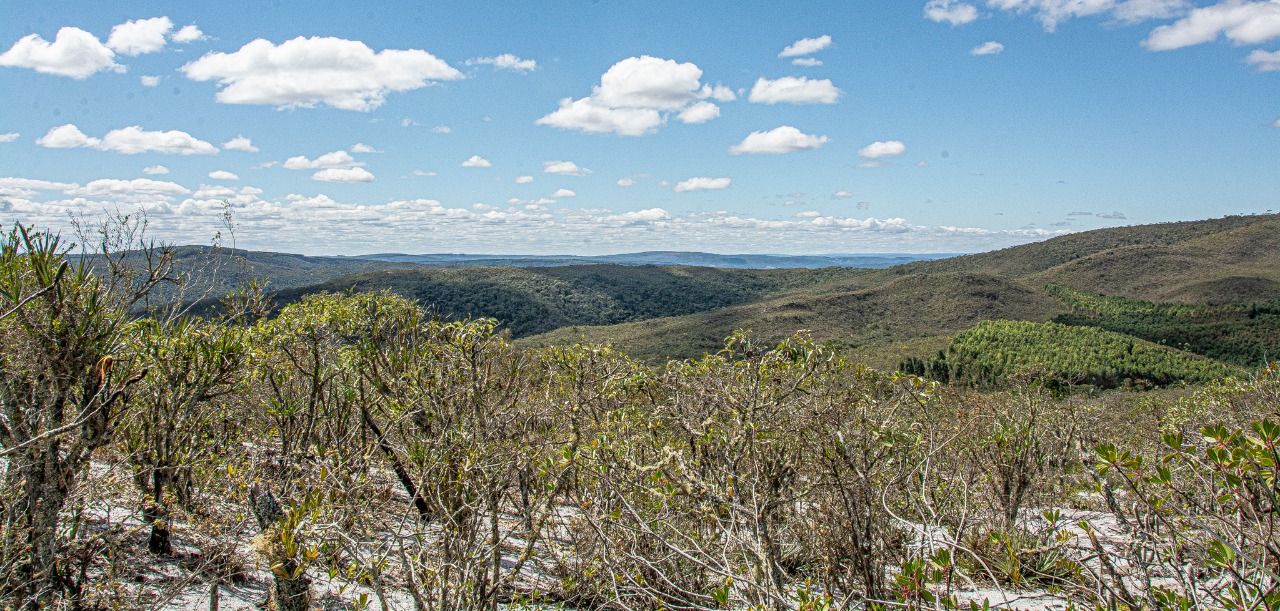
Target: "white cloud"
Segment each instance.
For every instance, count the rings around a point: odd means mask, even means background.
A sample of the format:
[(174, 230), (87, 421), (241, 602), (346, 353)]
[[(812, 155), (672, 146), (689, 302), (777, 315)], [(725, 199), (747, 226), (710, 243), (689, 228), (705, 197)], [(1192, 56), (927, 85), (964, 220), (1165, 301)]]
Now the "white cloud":
[(432, 128), (431, 131), (432, 133), (441, 134), (448, 134), (452, 132), (452, 130), (449, 126), (443, 125), (439, 125)]
[(822, 66), (823, 62), (815, 58), (803, 57), (805, 58), (797, 58), (792, 60), (792, 65), (807, 67), (813, 67)]
[(880, 161), (865, 161), (867, 162), (862, 162), (856, 165), (857, 168), (861, 168), (866, 169), (885, 167), (892, 164)]
[(354, 183), (363, 183), (372, 182), (376, 179), (373, 174), (361, 167), (353, 167), (349, 168), (332, 168), (320, 170), (312, 175), (312, 180), (327, 182)]
[(466, 61), (466, 65), (491, 65), (499, 69), (508, 69), (523, 72), (530, 72), (537, 69), (537, 64), (535, 60), (523, 59), (509, 53), (491, 57), (482, 57), (470, 59)]
[(1247, 56), (1245, 61), (1253, 66), (1260, 72), (1265, 72), (1280, 71), (1280, 51), (1274, 51), (1270, 52), (1260, 49), (1256, 49)]
[(1269, 125), (1273, 128), (1275, 128), (1280, 129), (1280, 119), (1276, 120)]
[(424, 177), (432, 177), (437, 175), (437, 172), (418, 170), (414, 170), (412, 173), (413, 176)]
[(821, 212), (815, 211), (803, 211), (797, 213), (792, 216), (795, 218), (817, 218), (822, 216)]
[(656, 110), (640, 108), (611, 108), (599, 105), (590, 98), (575, 100), (567, 98), (561, 101), (559, 109), (539, 119), (536, 123), (564, 129), (573, 129), (589, 133), (614, 133), (625, 136), (640, 136), (654, 131), (665, 122), (663, 115)]
[[(104, 214), (147, 212), (150, 233), (174, 243), (201, 243), (220, 230), (223, 207), (231, 205), (237, 220), (237, 247), (316, 254), (358, 254), (376, 251), (368, 236), (377, 235), (380, 243), (395, 243), (408, 252), (433, 251), (548, 254), (570, 251), (585, 254), (680, 248), (713, 252), (738, 252), (747, 243), (756, 252), (811, 254), (833, 243), (857, 243), (869, 252), (962, 252), (985, 251), (1062, 235), (1069, 231), (1037, 229), (999, 230), (971, 227), (917, 225), (901, 218), (823, 216), (814, 218), (760, 219), (713, 211), (675, 216), (661, 208), (619, 210), (561, 207), (547, 211), (542, 199), (511, 208), (480, 203), (452, 206), (433, 199), (397, 200), (385, 203), (343, 202), (323, 194), (291, 195), (264, 201), (260, 189), (202, 185), (198, 193), (179, 199), (182, 188), (116, 185), (114, 190), (99, 182), (91, 199), (57, 192), (64, 185), (25, 183), (28, 187), (53, 187), (44, 191), (30, 190), (7, 198), (8, 213), (50, 229), (68, 231), (70, 216), (93, 217)], [(19, 179), (0, 179), (0, 189), (20, 189)], [(159, 194), (141, 194), (137, 191), (159, 190)]]
[(896, 156), (902, 154), (906, 149), (905, 145), (900, 141), (892, 140), (890, 141), (877, 141), (859, 150), (858, 155), (865, 158), (873, 159)]
[(151, 76), (145, 75), (140, 77), (140, 83), (145, 87), (154, 87), (158, 86), (162, 78), (158, 76)]
[(1191, 5), (1185, 0), (1129, 0), (1118, 3), (1112, 11), (1112, 15), (1117, 21), (1128, 24), (1132, 24), (1154, 19), (1170, 19), (1183, 15)]
[(678, 192), (686, 192), (700, 190), (717, 190), (727, 188), (731, 183), (731, 178), (720, 178), (694, 177), (679, 182), (674, 185), (673, 191)]
[(0, 178), (0, 188), (12, 188), (28, 190), (50, 190), (65, 191), (79, 188), (79, 185), (75, 183), (65, 183), (14, 177)]
[(1170, 50), (1210, 42), (1223, 35), (1235, 44), (1261, 44), (1280, 36), (1280, 2), (1270, 1), (1247, 2), (1239, 0), (1227, 0), (1218, 4), (1192, 10), (1187, 16), (1173, 23), (1155, 28), (1142, 45), (1150, 50), (1158, 51)]
[(853, 197), (853, 193), (847, 191), (841, 190), (833, 193), (832, 197), (836, 199), (844, 199)]
[(477, 155), (474, 155), (461, 164), (461, 167), (485, 168), (492, 167), (492, 162)]
[(16, 141), (20, 136), (20, 134), (16, 132), (11, 132), (0, 134), (0, 143), (8, 143)]
[(53, 128), (42, 137), (36, 140), (36, 144), (49, 148), (64, 148), (97, 147), (102, 143), (100, 139), (90, 137), (84, 134), (73, 124), (67, 124)]
[(703, 85), (702, 89), (698, 92), (698, 97), (704, 99), (709, 98), (724, 102), (728, 102), (736, 100), (737, 96), (731, 88), (720, 84), (714, 86), (708, 85)]
[(218, 150), (214, 145), (198, 139), (183, 131), (144, 131), (138, 126), (132, 126), (110, 131), (102, 139), (100, 148), (126, 154), (136, 154), (146, 152), (155, 152), (186, 155), (195, 154), (216, 154)]
[(543, 163), (544, 169), (544, 173), (572, 176), (584, 176), (591, 173), (590, 169), (579, 167), (574, 161), (547, 161)]
[(975, 6), (962, 2), (957, 2), (953, 0), (931, 0), (924, 6), (924, 14), (926, 18), (936, 22), (946, 22), (954, 26), (970, 23), (978, 18), (978, 11)]
[(561, 188), (551, 194), (551, 197), (555, 198), (576, 197), (576, 192), (565, 188)]
[(93, 35), (79, 28), (63, 27), (56, 34), (54, 42), (50, 43), (34, 33), (19, 40), (7, 51), (0, 55), (0, 66), (29, 68), (44, 73), (82, 79), (100, 71), (109, 70), (117, 72), (125, 72), (127, 68), (114, 62), (115, 53)]
[(143, 169), (143, 173), (150, 175), (162, 175), (167, 174), (170, 172), (168, 168), (162, 165), (156, 165), (152, 166), (148, 166)]
[(345, 151), (340, 150), (321, 155), (313, 160), (303, 156), (297, 156), (287, 159), (283, 164), (283, 168), (294, 170), (319, 169), (341, 169), (358, 167), (364, 164), (355, 160), (350, 154)]
[(730, 154), (777, 154), (816, 149), (828, 141), (828, 137), (806, 134), (794, 127), (785, 125), (768, 131), (759, 131), (753, 132), (744, 138), (740, 143), (729, 148)]
[(981, 44), (970, 50), (970, 54), (976, 56), (981, 56), (999, 54), (1005, 49), (1004, 45), (996, 41), (989, 41)]
[(69, 189), (64, 192), (68, 195), (90, 197), (117, 197), (124, 198), (128, 201), (136, 201), (140, 199), (154, 199), (169, 200), (173, 196), (191, 193), (188, 189), (175, 183), (148, 179), (121, 180), (115, 179), (99, 179), (90, 182), (83, 187)]
[(209, 172), (208, 177), (215, 180), (232, 181), (239, 180), (239, 176), (229, 171), (221, 170)]
[(219, 102), (233, 104), (265, 104), (284, 108), (307, 107), (323, 104), (344, 110), (369, 111), (382, 105), (388, 93), (419, 89), (434, 82), (461, 79), (462, 74), (442, 60), (422, 50), (386, 50), (376, 53), (362, 42), (330, 37), (299, 37), (276, 45), (264, 39), (253, 40), (234, 53), (212, 52), (180, 68), (187, 77), (196, 81), (216, 80), (222, 87), (215, 96)]
[[(617, 180), (616, 184), (621, 187), (629, 187), (634, 186), (637, 182), (633, 179), (628, 177)], [(1276, 122), (1280, 123), (1280, 119)]]
[(359, 154), (366, 153), (376, 153), (380, 152), (373, 147), (363, 143), (358, 143), (349, 148), (351, 152)]
[(523, 176), (519, 176), (513, 180), (517, 184), (526, 184), (530, 183), (534, 181), (534, 177), (530, 175), (525, 175)]
[(669, 220), (673, 217), (665, 210), (660, 208), (650, 208), (606, 217), (606, 220), (613, 221), (630, 222), (653, 222)]
[(771, 104), (782, 103), (793, 103), (798, 104), (813, 103), (834, 104), (841, 94), (841, 90), (835, 87), (829, 79), (813, 80), (803, 77), (784, 77), (774, 80), (758, 78), (749, 95), (750, 102)]
[(1105, 13), (1113, 9), (1116, 4), (1115, 0), (987, 0), (987, 4), (995, 8), (1008, 11), (1015, 11), (1019, 13), (1034, 12), (1046, 31), (1053, 32), (1059, 23), (1070, 18), (1095, 15)]
[(259, 152), (259, 148), (253, 145), (251, 139), (240, 135), (224, 143), (221, 147), (225, 150), (236, 150), (254, 153)]
[(832, 38), (828, 35), (824, 35), (814, 38), (807, 38), (801, 39), (788, 46), (778, 54), (778, 57), (793, 57), (811, 54), (827, 48), (832, 44)]
[[(590, 96), (576, 100), (569, 98), (561, 99), (559, 109), (537, 120), (537, 124), (592, 133), (614, 133), (627, 136), (638, 136), (653, 132), (666, 122), (667, 113), (688, 111), (703, 98), (732, 99), (733, 93), (726, 88), (705, 86), (700, 83), (702, 72), (695, 64), (647, 56), (628, 58), (618, 62), (602, 75), (600, 84), (594, 87)], [(683, 118), (708, 120), (709, 108), (701, 106)]]
[(176, 32), (171, 35), (170, 40), (176, 43), (189, 43), (209, 38), (196, 26), (191, 24), (182, 27)]
[(915, 164), (916, 167), (923, 168), (929, 167), (929, 163), (925, 161), (921, 160), (922, 161), (917, 161)]
[(687, 124), (697, 124), (706, 122), (714, 119), (720, 117), (720, 108), (715, 104), (705, 101), (700, 101), (691, 106), (687, 107), (678, 114), (678, 118), (683, 122)]
[(211, 144), (200, 140), (183, 131), (144, 131), (138, 125), (110, 131), (101, 139), (90, 137), (84, 134), (73, 124), (66, 124), (51, 129), (47, 134), (36, 141), (39, 145), (49, 148), (93, 148), (127, 154), (135, 154), (147, 152), (188, 155), (193, 154), (216, 154), (219, 150)]
[(401, 127), (405, 127), (405, 128), (413, 126), (419, 125), (419, 123), (407, 117), (401, 119), (400, 123)]
[(155, 52), (163, 49), (166, 43), (166, 36), (173, 27), (172, 21), (166, 17), (154, 18), (128, 21), (114, 26), (106, 42), (106, 46), (115, 51), (124, 55), (133, 56)]

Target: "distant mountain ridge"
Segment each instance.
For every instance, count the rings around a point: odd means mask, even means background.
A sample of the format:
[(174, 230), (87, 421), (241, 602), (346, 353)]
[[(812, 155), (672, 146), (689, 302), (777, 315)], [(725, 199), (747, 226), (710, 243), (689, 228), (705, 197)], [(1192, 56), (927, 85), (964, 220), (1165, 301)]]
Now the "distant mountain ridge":
[(382, 253), (338, 258), (407, 263), (446, 267), (503, 266), (518, 267), (540, 267), (594, 264), (686, 266), (744, 269), (782, 269), (836, 267), (881, 269), (913, 262), (933, 260), (957, 256), (953, 253), (911, 254), (889, 253), (806, 255), (746, 254), (721, 254), (685, 251), (648, 251), (646, 252), (586, 256), (572, 255), (499, 255)]

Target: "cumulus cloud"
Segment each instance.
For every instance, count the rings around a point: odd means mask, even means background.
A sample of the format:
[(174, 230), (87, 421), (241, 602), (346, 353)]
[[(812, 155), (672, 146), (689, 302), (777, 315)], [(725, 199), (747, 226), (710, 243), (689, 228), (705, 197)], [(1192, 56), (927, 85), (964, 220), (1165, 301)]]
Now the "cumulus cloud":
[(129, 56), (135, 56), (143, 54), (157, 52), (165, 47), (167, 34), (173, 27), (172, 21), (167, 17), (157, 17), (148, 19), (132, 20), (114, 26), (106, 42), (106, 46), (118, 53)]
[(978, 11), (975, 6), (962, 2), (957, 2), (953, 0), (931, 0), (924, 6), (924, 16), (932, 21), (949, 23), (953, 26), (963, 25), (975, 21), (978, 17)]
[(668, 249), (675, 243), (683, 248), (715, 252), (736, 252), (746, 243), (759, 252), (807, 254), (827, 244), (856, 242), (870, 252), (966, 252), (991, 250), (1061, 235), (1068, 231), (1042, 229), (992, 230), (985, 228), (919, 225), (902, 218), (824, 216), (780, 219), (739, 216), (723, 211), (699, 212), (677, 216), (661, 208), (618, 210), (561, 207), (550, 211), (538, 200), (507, 208), (482, 203), (448, 204), (428, 198), (375, 203), (338, 201), (322, 193), (263, 199), (261, 189), (203, 185), (196, 193), (183, 197), (182, 188), (97, 183), (87, 196), (62, 193), (78, 186), (0, 178), (0, 190), (34, 187), (7, 199), (10, 213), (46, 228), (68, 230), (70, 216), (147, 212), (150, 232), (176, 243), (201, 243), (221, 229), (222, 214), (230, 204), (238, 221), (237, 246), (253, 249), (268, 249), (315, 254), (359, 254), (374, 251), (368, 236), (376, 234), (381, 242), (401, 244), (406, 251), (443, 251), (551, 254), (572, 251), (585, 254)]
[(142, 86), (147, 87), (154, 87), (158, 86), (162, 77), (145, 75), (140, 77), (140, 82)]
[(372, 182), (376, 179), (373, 174), (361, 167), (353, 167), (349, 168), (331, 168), (318, 171), (311, 176), (312, 180), (327, 182), (350, 183), (363, 183)]
[(1264, 43), (1280, 36), (1280, 2), (1268, 1), (1257, 1), (1227, 0), (1218, 4), (1191, 10), (1187, 16), (1173, 23), (1155, 28), (1143, 43), (1147, 49), (1155, 51), (1171, 50), (1214, 41), (1221, 35), (1237, 45)]
[(137, 154), (147, 152), (188, 155), (195, 154), (216, 154), (219, 150), (210, 143), (198, 139), (185, 132), (179, 131), (144, 131), (138, 125), (110, 131), (101, 139), (85, 135), (73, 124), (66, 124), (51, 129), (47, 134), (36, 141), (39, 145), (49, 148), (93, 148), (127, 154)]
[(1273, 122), (1269, 125), (1273, 128), (1280, 129), (1280, 119), (1278, 119)]
[(173, 196), (189, 194), (190, 190), (176, 183), (146, 179), (121, 180), (117, 179), (99, 179), (90, 182), (83, 187), (73, 188), (64, 191), (68, 195), (90, 197), (111, 197), (120, 198), (126, 201), (137, 201), (143, 199), (158, 199), (166, 201), (171, 200)]
[(792, 57), (812, 54), (827, 48), (832, 44), (832, 38), (828, 35), (824, 35), (814, 38), (807, 38), (801, 39), (788, 46), (778, 54), (778, 57)]
[(572, 176), (584, 176), (591, 173), (590, 169), (579, 167), (574, 161), (547, 161), (543, 163), (544, 169), (544, 173)]
[(75, 27), (63, 27), (57, 33), (52, 44), (36, 34), (31, 34), (19, 40), (7, 51), (0, 55), (0, 66), (29, 68), (38, 72), (82, 79), (101, 71), (125, 72), (126, 68), (114, 61), (115, 53), (92, 34)]
[(441, 134), (448, 134), (452, 132), (452, 130), (449, 126), (443, 125), (438, 125), (430, 129), (432, 133)]
[(251, 139), (240, 135), (224, 143), (221, 147), (225, 150), (236, 150), (254, 153), (259, 152), (259, 148), (253, 145)]
[(992, 55), (1001, 53), (1005, 48), (1002, 43), (995, 41), (989, 41), (977, 46), (970, 50), (970, 55), (979, 56)]
[(437, 173), (432, 171), (428, 171), (420, 170), (415, 169), (411, 174), (418, 177), (432, 177), (437, 175)]
[(534, 177), (530, 175), (523, 175), (515, 178), (514, 181), (517, 184), (526, 184), (530, 183), (534, 181)]
[(561, 188), (551, 194), (551, 197), (555, 198), (576, 197), (576, 192), (565, 188)]
[(684, 109), (677, 115), (680, 120), (687, 124), (697, 124), (707, 122), (720, 116), (720, 108), (715, 104), (704, 101), (700, 101), (689, 107)]
[(729, 148), (730, 154), (779, 154), (814, 149), (818, 148), (828, 141), (828, 137), (806, 134), (794, 127), (785, 125), (768, 131), (759, 131), (753, 132), (744, 138), (740, 143)]
[(492, 162), (477, 155), (474, 155), (461, 164), (461, 167), (484, 168), (492, 167)]
[(802, 58), (797, 58), (792, 60), (792, 65), (807, 67), (813, 67), (822, 66), (823, 62), (815, 58), (804, 57)]
[(0, 143), (8, 143), (16, 141), (20, 136), (20, 134), (16, 132), (11, 132), (0, 134)]
[(524, 72), (530, 72), (537, 69), (537, 64), (535, 60), (527, 59), (522, 59), (510, 53), (507, 53), (492, 57), (481, 57), (470, 59), (465, 62), (466, 65), (490, 65), (498, 69), (506, 69)]
[(701, 84), (702, 71), (694, 64), (647, 56), (628, 58), (618, 62), (602, 75), (600, 84), (594, 87), (590, 96), (576, 100), (569, 98), (562, 99), (557, 110), (537, 120), (537, 124), (592, 133), (613, 133), (626, 136), (638, 136), (653, 132), (666, 122), (668, 114), (674, 112), (686, 123), (699, 123), (718, 116), (718, 107), (713, 111), (714, 104), (699, 101), (709, 97), (724, 101), (732, 100), (732, 91), (720, 86), (712, 87)]
[(347, 169), (365, 165), (355, 160), (350, 154), (345, 151), (340, 150), (324, 154), (314, 159), (309, 159), (304, 156), (297, 156), (287, 159), (283, 164), (283, 168), (294, 170), (321, 169)]
[(143, 169), (143, 173), (150, 175), (162, 175), (167, 174), (171, 171), (168, 168), (162, 165), (156, 165), (152, 166), (148, 166)]
[[(634, 179), (627, 177), (617, 180), (616, 184), (621, 187), (630, 187), (635, 185), (636, 181)], [(1280, 123), (1280, 119), (1276, 122)]]
[(197, 81), (216, 80), (221, 87), (216, 96), (219, 102), (233, 104), (263, 104), (284, 108), (311, 107), (321, 104), (344, 110), (369, 111), (382, 105), (388, 93), (419, 89), (434, 82), (461, 79), (462, 74), (442, 60), (423, 50), (384, 50), (376, 53), (362, 42), (330, 37), (299, 37), (276, 45), (264, 39), (253, 40), (234, 53), (212, 52), (180, 68), (187, 78)]
[(219, 170), (208, 173), (208, 177), (215, 180), (233, 181), (239, 179), (238, 175), (228, 171), (222, 170)]
[(65, 191), (79, 188), (79, 185), (75, 183), (66, 183), (16, 177), (5, 177), (0, 179), (0, 188), (8, 188), (30, 190), (50, 190)]
[(1280, 71), (1280, 51), (1274, 51), (1270, 52), (1260, 49), (1256, 49), (1249, 54), (1245, 59), (1246, 62), (1252, 65), (1260, 72), (1265, 72)]
[(685, 192), (701, 190), (717, 190), (727, 188), (732, 182), (730, 178), (693, 177), (679, 182), (674, 185), (673, 191), (678, 192)]
[(841, 190), (836, 192), (832, 194), (832, 199), (845, 199), (853, 197), (854, 194), (848, 191)]
[(829, 79), (809, 79), (805, 77), (783, 77), (775, 80), (759, 78), (753, 87), (748, 98), (751, 102), (768, 104), (787, 103), (803, 104), (812, 103), (834, 104), (842, 93)]
[(858, 168), (869, 169), (884, 167), (891, 165), (885, 162), (874, 160), (859, 163), (855, 166)]
[(363, 143), (358, 143), (349, 148), (352, 153), (376, 153), (380, 152), (373, 147)]
[(176, 32), (171, 35), (170, 40), (176, 43), (189, 43), (207, 39), (207, 37), (195, 24), (190, 24), (182, 27)]
[(902, 154), (906, 149), (905, 145), (900, 141), (893, 140), (889, 141), (878, 141), (864, 147), (857, 152), (859, 156), (870, 159), (875, 159), (896, 156)]

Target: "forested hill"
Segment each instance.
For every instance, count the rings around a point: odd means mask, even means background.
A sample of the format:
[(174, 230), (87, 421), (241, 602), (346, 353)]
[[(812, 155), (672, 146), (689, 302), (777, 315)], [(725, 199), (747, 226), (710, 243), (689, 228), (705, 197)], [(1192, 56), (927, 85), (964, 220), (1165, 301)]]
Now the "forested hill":
[[(1119, 296), (1159, 303), (1204, 305), (1243, 305), (1247, 317), (1250, 304), (1280, 300), (1280, 215), (1264, 215), (1088, 231), (988, 253), (904, 265), (852, 275), (769, 298), (713, 311), (619, 326), (560, 330), (528, 340), (532, 344), (556, 344), (580, 340), (613, 343), (625, 352), (649, 361), (697, 356), (717, 348), (717, 340), (737, 329), (749, 329), (765, 340), (778, 340), (803, 329), (818, 338), (867, 352), (891, 351), (898, 359), (925, 345), (931, 352), (946, 344), (947, 338), (984, 320), (1004, 319), (1043, 322), (1072, 314), (1073, 305), (1061, 291), (1051, 293), (1050, 284), (1091, 294)], [(1280, 348), (1270, 343), (1277, 333), (1269, 327), (1280, 323), (1267, 318), (1245, 324), (1212, 327), (1220, 335), (1190, 346), (1208, 355), (1220, 356), (1219, 345), (1248, 343), (1248, 352), (1231, 348), (1234, 362), (1253, 362), (1252, 354), (1276, 354)], [(1189, 343), (1177, 322), (1146, 321), (1141, 327), (1163, 330), (1143, 335), (1150, 341), (1181, 345)], [(1086, 323), (1077, 315), (1079, 326), (1118, 328), (1119, 323), (1099, 320)]]
[(368, 292), (387, 290), (418, 301), (449, 319), (492, 317), (518, 337), (581, 325), (606, 325), (700, 312), (756, 301), (771, 295), (859, 275), (867, 270), (841, 268), (766, 270), (610, 265), (578, 265), (535, 268), (408, 269), (375, 271), (343, 276), (319, 284), (277, 291), (274, 302), (281, 305), (296, 301), (308, 293), (353, 291)]

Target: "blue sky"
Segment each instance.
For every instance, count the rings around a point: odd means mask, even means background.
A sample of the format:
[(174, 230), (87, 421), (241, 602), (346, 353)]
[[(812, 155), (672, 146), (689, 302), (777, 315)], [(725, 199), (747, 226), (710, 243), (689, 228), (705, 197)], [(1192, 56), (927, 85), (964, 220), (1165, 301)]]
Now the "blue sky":
[(64, 229), (70, 214), (91, 220), (113, 212), (146, 214), (153, 237), (180, 243), (209, 243), (231, 210), (237, 247), (315, 254), (394, 252), (597, 254), (661, 249), (746, 253), (965, 252), (987, 250), (1097, 227), (1205, 218), (1280, 209), (1280, 2), (1272, 0), (920, 0), (909, 2), (732, 2), (382, 3), (48, 3), (9, 0), (0, 29), (0, 82), (8, 108), (0, 118), (0, 220)]

